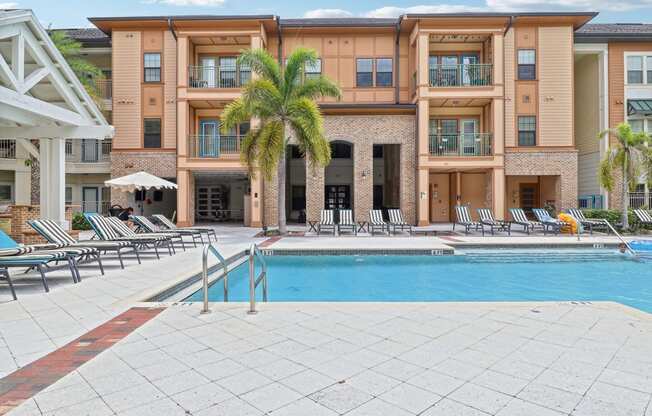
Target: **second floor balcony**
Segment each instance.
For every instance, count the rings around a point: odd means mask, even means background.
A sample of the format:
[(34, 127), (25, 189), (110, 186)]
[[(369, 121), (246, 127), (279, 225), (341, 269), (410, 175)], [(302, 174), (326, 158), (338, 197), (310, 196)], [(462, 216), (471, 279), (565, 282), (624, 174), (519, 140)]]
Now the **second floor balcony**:
[(251, 69), (233, 65), (227, 66), (205, 65), (191, 65), (188, 70), (189, 78), (188, 88), (240, 88), (251, 79)]
[(432, 87), (468, 87), (491, 86), (493, 82), (492, 78), (493, 64), (449, 64), (431, 63), (429, 66), (429, 85)]
[(203, 135), (193, 135), (189, 136), (189, 156), (195, 158), (218, 158), (226, 156), (238, 156), (240, 152), (240, 146), (243, 136), (237, 135)]
[(442, 157), (467, 157), (492, 156), (493, 152), (492, 147), (492, 133), (465, 133), (445, 134), (437, 133), (429, 135), (429, 152), (431, 156)]
[(16, 159), (16, 141), (13, 139), (0, 139), (0, 159)]
[(111, 140), (106, 140), (100, 141), (93, 139), (84, 139), (80, 140), (67, 140), (65, 146), (66, 162), (75, 163), (86, 163), (90, 164), (95, 163), (109, 162), (112, 145)]

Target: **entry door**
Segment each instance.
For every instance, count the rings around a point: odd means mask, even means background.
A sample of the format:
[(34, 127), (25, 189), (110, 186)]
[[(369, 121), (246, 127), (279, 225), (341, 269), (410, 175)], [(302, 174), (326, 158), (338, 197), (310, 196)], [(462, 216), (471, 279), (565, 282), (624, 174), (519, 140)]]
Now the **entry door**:
[(93, 213), (99, 212), (99, 192), (97, 187), (82, 187), (82, 207), (84, 212), (88, 212)]
[(204, 119), (200, 121), (199, 129), (200, 133), (198, 144), (199, 147), (198, 152), (199, 157), (218, 157), (220, 153), (220, 140), (219, 127), (220, 125), (219, 120), (211, 119)]
[(81, 148), (82, 150), (82, 162), (97, 162), (99, 159), (99, 149), (100, 141), (93, 139), (83, 139)]
[(520, 206), (525, 212), (529, 217), (533, 217), (533, 213), (532, 209), (539, 207), (539, 185), (535, 183), (536, 184), (525, 184), (521, 183), (519, 187), (520, 202)]
[(478, 78), (478, 68), (473, 65), (480, 63), (479, 62), (479, 57), (476, 55), (464, 55), (461, 57), (462, 63), (462, 81), (463, 85), (475, 85)]
[(474, 119), (466, 119), (461, 121), (461, 130), (462, 134), (460, 139), (462, 155), (478, 155), (479, 147), (476, 151), (476, 145), (475, 138), (477, 131), (477, 121)]
[(430, 222), (450, 222), (450, 189), (449, 174), (430, 174)]
[(200, 58), (201, 66), (201, 74), (197, 74), (201, 76), (201, 87), (210, 88), (217, 88), (217, 58), (209, 56), (204, 56)]

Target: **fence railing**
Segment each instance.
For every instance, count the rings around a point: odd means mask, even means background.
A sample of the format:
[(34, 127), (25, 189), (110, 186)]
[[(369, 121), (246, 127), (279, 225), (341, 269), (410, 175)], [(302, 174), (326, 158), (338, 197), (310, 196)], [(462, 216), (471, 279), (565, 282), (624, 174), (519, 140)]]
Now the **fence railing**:
[(602, 195), (582, 195), (578, 197), (578, 208), (583, 209), (603, 209), (603, 200)]
[(0, 139), (0, 159), (16, 159), (16, 141), (13, 139)]
[(435, 64), (429, 66), (429, 81), (431, 87), (449, 87), (472, 86), (485, 86), (492, 85), (492, 80), (493, 64), (461, 64), (453, 65)]
[(112, 140), (104, 140), (100, 141), (93, 139), (84, 139), (82, 140), (67, 140), (65, 145), (66, 159), (67, 162), (80, 163), (88, 163), (109, 162), (112, 146)]
[(431, 134), (429, 138), (429, 151), (432, 156), (488, 156), (492, 155), (492, 133), (468, 133), (466, 134)]
[(250, 69), (228, 67), (230, 68), (222, 68), (218, 66), (189, 66), (189, 88), (239, 88), (248, 82), (251, 78), (251, 73)]
[(112, 80), (110, 79), (102, 79), (96, 81), (96, 87), (100, 97), (104, 99), (110, 100), (112, 97)]
[(644, 208), (648, 208), (652, 207), (652, 192), (628, 192), (629, 203), (629, 207), (633, 209)]
[(238, 154), (240, 151), (240, 143), (243, 136), (229, 135), (193, 135), (189, 137), (190, 155), (192, 157), (205, 158), (216, 158), (223, 155), (234, 154)]
[(75, 209), (75, 212), (82, 212), (99, 213), (103, 215), (109, 215), (109, 209), (111, 205), (111, 201), (67, 201), (65, 205), (72, 205), (80, 208)]

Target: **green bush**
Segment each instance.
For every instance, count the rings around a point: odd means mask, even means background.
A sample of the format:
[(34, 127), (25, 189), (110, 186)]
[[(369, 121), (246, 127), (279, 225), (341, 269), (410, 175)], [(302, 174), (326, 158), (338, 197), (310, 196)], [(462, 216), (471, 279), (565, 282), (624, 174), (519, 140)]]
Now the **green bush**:
[[(620, 210), (606, 209), (586, 209), (582, 210), (584, 214), (587, 218), (604, 219), (608, 221), (616, 228), (620, 230), (622, 225), (621, 220), (622, 214)], [(641, 226), (632, 210), (629, 210), (628, 216), (629, 226), (629, 232), (635, 233), (642, 230)]]
[(91, 228), (90, 224), (88, 222), (84, 216), (83, 213), (78, 212), (73, 214), (72, 221), (72, 229), (75, 230), (90, 230)]

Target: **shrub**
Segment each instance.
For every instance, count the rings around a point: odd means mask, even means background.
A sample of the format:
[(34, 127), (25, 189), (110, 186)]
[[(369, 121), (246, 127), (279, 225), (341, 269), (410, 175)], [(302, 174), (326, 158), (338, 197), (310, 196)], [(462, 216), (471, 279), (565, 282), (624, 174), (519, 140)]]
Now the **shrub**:
[(72, 221), (72, 229), (75, 230), (90, 230), (91, 228), (90, 224), (88, 222), (84, 216), (83, 213), (78, 212), (73, 214)]
[[(621, 211), (617, 210), (609, 209), (586, 209), (582, 210), (584, 214), (587, 218), (604, 219), (610, 222), (613, 226), (619, 230), (621, 229), (621, 219), (622, 215)], [(634, 233), (642, 230), (641, 226), (632, 210), (629, 210), (628, 216), (629, 224), (629, 232)]]

